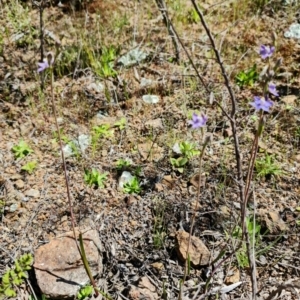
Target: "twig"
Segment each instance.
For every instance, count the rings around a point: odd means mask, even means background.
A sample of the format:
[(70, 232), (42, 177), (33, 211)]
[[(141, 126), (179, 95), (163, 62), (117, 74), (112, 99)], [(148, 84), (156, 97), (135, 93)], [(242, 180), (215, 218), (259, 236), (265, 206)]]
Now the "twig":
[(180, 54), (178, 40), (175, 30), (172, 23), (171, 24), (166, 5), (164, 0), (156, 0), (156, 3), (162, 15), (164, 23), (168, 30), (170, 36), (172, 40), (173, 45), (175, 50), (175, 59), (177, 63), (179, 62), (180, 58)]
[[(239, 190), (239, 195), (241, 206), (241, 219), (243, 231), (243, 236), (245, 236), (247, 249), (247, 253), (249, 261), (250, 266), (252, 271), (251, 275), (252, 289), (252, 299), (256, 299), (257, 285), (255, 269), (255, 259), (253, 259), (252, 254), (250, 243), (249, 235), (246, 224), (246, 208), (250, 183), (252, 179), (253, 170), (254, 166), (258, 143), (258, 137), (259, 137), (261, 128), (259, 127), (258, 131), (257, 136), (253, 144), (251, 156), (252, 160), (250, 160), (247, 177), (246, 183), (246, 187), (244, 190), (244, 185), (242, 168), (241, 155), (239, 147), (239, 143), (237, 131), (236, 120), (236, 112), (237, 102), (228, 76), (222, 61), (220, 54), (218, 50), (214, 39), (206, 23), (203, 15), (196, 3), (195, 0), (191, 0), (192, 3), (199, 17), (209, 39), (211, 43), (212, 48), (214, 52), (224, 80), (224, 84), (228, 91), (231, 104), (230, 122), (231, 126), (234, 143), (235, 155), (237, 171), (237, 179)], [(263, 121), (260, 122), (263, 124)], [(242, 240), (240, 244), (242, 244)]]

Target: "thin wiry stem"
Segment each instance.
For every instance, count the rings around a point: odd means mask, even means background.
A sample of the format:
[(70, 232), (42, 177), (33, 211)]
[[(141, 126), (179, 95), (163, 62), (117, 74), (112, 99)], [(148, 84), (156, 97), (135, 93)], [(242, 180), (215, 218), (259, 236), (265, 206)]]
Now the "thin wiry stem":
[[(236, 119), (237, 103), (231, 84), (223, 63), (220, 53), (217, 48), (215, 41), (206, 23), (203, 15), (201, 11), (196, 4), (195, 0), (191, 0), (192, 3), (199, 17), (209, 39), (214, 52), (224, 80), (224, 84), (227, 89), (231, 103), (231, 109), (229, 121), (230, 121), (231, 127), (234, 143), (235, 155), (237, 171), (237, 179), (239, 190), (240, 201), (241, 209), (241, 217), (243, 232), (243, 237), (245, 234), (246, 240), (247, 250), (247, 254), (249, 261), (250, 266), (252, 270), (255, 269), (255, 260), (252, 256), (250, 247), (248, 230), (246, 224), (246, 208), (250, 183), (252, 177), (255, 159), (256, 152), (252, 155), (254, 159), (250, 162), (249, 167), (248, 177), (246, 183), (246, 189), (244, 189), (244, 185), (242, 167), (241, 155), (239, 147), (239, 141), (237, 131)], [(256, 275), (253, 271), (251, 274), (252, 289), (252, 293), (253, 299), (256, 299), (257, 284)], [(255, 139), (253, 146), (253, 149), (257, 149), (258, 139)]]
[[(67, 196), (71, 218), (72, 230), (73, 230), (74, 238), (76, 245), (87, 274), (88, 275), (92, 285), (93, 285), (95, 293), (95, 296), (98, 297), (99, 295), (98, 289), (95, 282), (90, 270), (87, 259), (86, 258), (78, 243), (76, 236), (76, 232), (75, 228), (76, 226), (75, 219), (73, 211), (71, 196), (69, 183), (65, 158), (63, 148), (59, 125), (57, 120), (57, 116), (55, 103), (54, 98), (54, 92), (53, 88), (54, 82), (53, 67), (50, 68), (51, 76), (51, 101), (53, 113), (55, 121), (55, 124), (58, 136), (61, 155), (62, 159), (64, 174), (65, 181), (67, 192)], [(83, 248), (83, 245), (82, 236), (80, 232), (80, 241)]]
[[(189, 254), (189, 250), (191, 242), (192, 233), (195, 221), (196, 213), (198, 209), (200, 199), (201, 181), (202, 165), (202, 161), (205, 151), (207, 144), (208, 146), (209, 140), (208, 138), (204, 140), (204, 143), (202, 149), (200, 153), (199, 160), (199, 170), (198, 187), (197, 192), (196, 203), (193, 214), (191, 224), (189, 235), (188, 243), (186, 253), (186, 257), (188, 258)], [(185, 268), (184, 272), (183, 283), (185, 282), (187, 276), (188, 268), (188, 259), (185, 260)]]

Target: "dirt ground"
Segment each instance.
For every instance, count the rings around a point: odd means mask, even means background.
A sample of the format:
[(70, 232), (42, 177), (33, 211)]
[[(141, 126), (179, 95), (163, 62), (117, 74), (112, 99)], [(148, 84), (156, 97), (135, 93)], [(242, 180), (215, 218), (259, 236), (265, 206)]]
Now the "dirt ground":
[[(240, 206), (232, 132), (228, 120), (218, 105), (209, 103), (209, 95), (198, 78), (183, 48), (179, 46), (180, 60), (176, 62), (172, 40), (154, 1), (94, 1), (79, 3), (65, 1), (48, 3), (43, 11), (43, 56), (50, 51), (58, 55), (54, 65), (54, 96), (63, 143), (74, 148), (81, 135), (92, 136), (91, 144), (83, 151), (76, 151), (65, 159), (77, 226), (97, 228), (104, 247), (103, 273), (99, 279), (104, 290), (114, 299), (138, 299), (129, 291), (146, 275), (156, 289), (147, 299), (178, 299), (180, 282), (184, 273), (184, 264), (177, 256), (175, 238), (178, 229), (189, 232), (195, 204), (199, 201), (193, 234), (201, 239), (210, 251), (213, 264), (199, 268), (192, 268), (184, 287), (184, 299), (200, 299), (210, 270), (215, 270), (206, 299), (250, 299), (251, 291), (250, 272), (244, 250), (234, 250), (240, 238), (235, 235), (240, 225)], [(266, 122), (259, 148), (254, 172), (252, 194), (248, 208), (249, 220), (255, 218), (261, 229), (255, 237), (255, 245), (258, 287), (258, 299), (278, 299), (271, 294), (280, 284), (291, 283), (280, 290), (279, 299), (300, 299), (300, 293), (296, 283), (299, 277), (300, 184), (300, 97), (300, 39), (286, 38), (285, 33), (293, 23), (299, 23), (299, 4), (294, 1), (206, 1), (198, 4), (215, 39), (237, 100), (237, 125), (243, 171), (246, 175), (258, 115), (249, 104), (254, 96), (263, 94), (259, 81), (240, 87), (235, 76), (256, 65), (258, 75), (265, 64), (257, 53), (261, 44), (272, 45), (272, 32), (277, 34), (274, 62), (281, 57), (283, 61), (274, 79), (280, 96), (272, 98), (275, 104), (270, 113), (265, 115)], [(58, 235), (71, 230), (71, 224), (61, 157), (51, 102), (50, 72), (36, 72), (41, 59), (40, 12), (37, 1), (1, 1), (0, 60), (0, 276), (24, 253), (31, 253)], [(170, 0), (165, 2), (173, 24), (203, 79), (225, 111), (230, 112), (230, 101), (221, 72), (204, 29), (190, 1), (184, 0)], [(203, 112), (209, 117), (205, 131), (213, 137), (203, 157), (201, 191), (198, 201), (195, 175), (199, 173), (199, 156), (192, 156), (181, 172), (171, 164), (170, 158), (178, 158), (173, 145), (185, 141), (195, 144), (195, 149), (201, 149), (202, 132), (190, 128), (188, 121), (194, 111)], [(138, 179), (141, 192), (129, 194), (119, 188), (119, 179), (123, 171), (128, 171)], [(103, 188), (87, 184), (83, 175), (92, 168), (106, 174)], [(31, 273), (29, 279), (20, 287), (18, 299), (34, 299), (29, 283), (40, 297), (34, 278)], [(24, 140), (33, 152), (19, 158), (12, 149)], [(126, 67), (122, 58), (135, 48), (142, 57)], [(243, 283), (228, 293), (214, 290), (237, 282)], [(223, 250), (225, 254), (236, 252), (220, 264), (218, 257)], [(97, 139), (93, 139), (95, 125), (104, 129)], [(31, 172), (24, 170), (32, 161), (36, 165)]]

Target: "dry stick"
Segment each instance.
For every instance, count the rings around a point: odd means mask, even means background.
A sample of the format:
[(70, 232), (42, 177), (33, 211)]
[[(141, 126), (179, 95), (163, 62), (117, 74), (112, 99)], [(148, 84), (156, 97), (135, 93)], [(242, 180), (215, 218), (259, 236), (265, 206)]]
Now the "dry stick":
[[(65, 158), (63, 150), (62, 142), (60, 133), (60, 129), (57, 120), (57, 116), (55, 103), (54, 98), (54, 92), (53, 88), (54, 80), (53, 69), (51, 66), (51, 101), (53, 113), (55, 121), (55, 124), (58, 136), (63, 166), (65, 180), (67, 192), (68, 203), (69, 205), (69, 209), (71, 217), (72, 231), (73, 229), (74, 238), (79, 253), (87, 274), (93, 286), (95, 293), (96, 297), (100, 296), (99, 295), (98, 289), (95, 282), (90, 270), (89, 267), (87, 260), (85, 256), (84, 251), (81, 251), (81, 249), (79, 245), (76, 237), (75, 224), (75, 219), (73, 211), (70, 190), (69, 183), (67, 174), (67, 170)], [(80, 232), (80, 241), (82, 244), (82, 235)]]
[[(199, 17), (208, 37), (210, 41), (218, 63), (221, 69), (222, 75), (224, 79), (224, 83), (227, 89), (230, 96), (231, 103), (231, 107), (230, 122), (233, 134), (235, 153), (236, 160), (237, 164), (237, 179), (239, 190), (241, 205), (241, 215), (242, 225), (244, 229), (244, 233), (246, 238), (246, 242), (249, 241), (249, 235), (247, 230), (246, 221), (246, 209), (244, 209), (247, 203), (247, 196), (245, 195), (243, 177), (242, 169), (241, 156), (239, 148), (239, 142), (237, 133), (236, 120), (235, 116), (236, 114), (236, 99), (227, 74), (220, 56), (220, 54), (216, 47), (214, 39), (206, 23), (203, 15), (196, 3), (195, 0), (191, 0), (192, 3)], [(252, 271), (251, 275), (252, 289), (252, 298), (256, 300), (257, 282), (256, 277)], [(251, 270), (255, 269), (255, 261), (251, 254), (251, 249), (247, 246), (247, 253)], [(248, 193), (250, 183), (249, 181), (252, 177), (254, 161), (250, 162), (252, 169), (250, 169), (251, 176), (248, 176), (246, 185), (247, 187), (247, 191)], [(255, 155), (253, 158), (255, 159)]]
[[(212, 92), (207, 86), (204, 80), (200, 74), (193, 60), (190, 55), (181, 39), (178, 34), (176, 30), (171, 21), (170, 19), (169, 22), (173, 29), (173, 31), (176, 37), (187, 56), (189, 61), (191, 64), (197, 76), (205, 89), (206, 92), (208, 96), (211, 96)], [(231, 120), (231, 117), (220, 104), (216, 101), (215, 100), (216, 105), (220, 108), (223, 114), (230, 120)]]
[(165, 2), (164, 0), (156, 0), (157, 5), (162, 15), (164, 23), (168, 30), (169, 34), (171, 37), (175, 52), (175, 58), (177, 63), (179, 62), (180, 58), (179, 46), (178, 41), (177, 35), (175, 33), (173, 25), (170, 21), (168, 14), (168, 13)]

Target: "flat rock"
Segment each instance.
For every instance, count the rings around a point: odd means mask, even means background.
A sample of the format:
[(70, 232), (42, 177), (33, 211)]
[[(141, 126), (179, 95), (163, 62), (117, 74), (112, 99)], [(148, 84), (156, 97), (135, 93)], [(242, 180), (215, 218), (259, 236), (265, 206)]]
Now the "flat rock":
[(25, 196), (30, 197), (37, 198), (41, 195), (40, 194), (39, 190), (34, 189), (30, 189), (24, 192)]
[(157, 128), (163, 128), (162, 118), (161, 120), (161, 118), (157, 118), (157, 119), (150, 120), (146, 122), (145, 121), (145, 125), (150, 127)]
[[(56, 299), (68, 299), (73, 298), (78, 292), (81, 286), (83, 286), (89, 283), (89, 279), (87, 275), (75, 242), (72, 231), (53, 239), (49, 243), (42, 246), (37, 249), (34, 256), (35, 258), (34, 268), (38, 285), (41, 291), (47, 298)], [(102, 265), (101, 244), (99, 237), (98, 232), (92, 229), (83, 231), (83, 237), (84, 247), (91, 271), (93, 276), (99, 275), (102, 271), (103, 266)], [(79, 233), (78, 230), (76, 233), (78, 238)]]
[[(208, 264), (211, 256), (210, 252), (203, 242), (198, 238), (194, 236), (192, 236), (189, 248), (189, 253), (190, 261), (192, 266), (195, 267), (203, 266)], [(189, 238), (190, 234), (182, 230), (178, 230), (180, 231), (177, 231), (175, 236), (176, 240), (176, 250), (179, 257), (183, 262), (185, 262), (187, 258), (187, 250)]]

